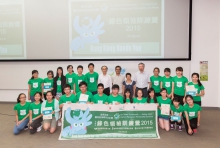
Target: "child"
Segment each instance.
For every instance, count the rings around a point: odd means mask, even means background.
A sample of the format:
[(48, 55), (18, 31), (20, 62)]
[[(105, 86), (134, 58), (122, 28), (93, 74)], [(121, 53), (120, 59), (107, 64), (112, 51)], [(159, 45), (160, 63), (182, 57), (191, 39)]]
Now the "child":
[(191, 95), (186, 95), (186, 103), (188, 104), (184, 105), (184, 111), (183, 118), (185, 126), (185, 127), (187, 134), (192, 135), (194, 134), (192, 133), (197, 133), (197, 127), (200, 126), (200, 118), (201, 107), (197, 104), (194, 103), (193, 98)]
[(116, 105), (120, 104), (124, 104), (123, 99), (123, 97), (117, 93), (119, 93), (119, 85), (115, 84), (112, 86), (112, 93), (108, 98), (108, 103), (111, 104)]
[(171, 102), (170, 98), (167, 98), (167, 92), (165, 88), (162, 88), (161, 91), (161, 97), (160, 95), (157, 99), (158, 105), (159, 110), (158, 108), (159, 127), (160, 125), (161, 129), (166, 129), (164, 130), (169, 131), (170, 127), (169, 123), (170, 107)]
[(30, 106), (29, 111), (30, 119), (29, 123), (30, 127), (29, 126), (30, 130), (30, 134), (34, 134), (36, 132), (40, 132), (42, 128), (42, 123), (41, 125), (42, 120), (41, 107), (42, 101), (43, 103), (42, 98), (42, 94), (40, 92), (36, 92), (34, 96), (35, 102), (31, 103)]
[(205, 88), (204, 87), (200, 81), (199, 78), (199, 74), (197, 73), (193, 73), (192, 76), (192, 82), (188, 83), (188, 85), (194, 85), (194, 86), (197, 91), (196, 96), (193, 96), (194, 103), (199, 105), (200, 107), (201, 105), (201, 97), (204, 96), (205, 92), (204, 91)]
[(28, 100), (31, 100), (31, 102), (34, 102), (34, 95), (36, 92), (40, 92), (43, 93), (43, 79), (39, 78), (38, 77), (38, 72), (37, 70), (33, 70), (32, 72), (32, 76), (30, 80), (28, 82), (28, 89), (29, 87), (28, 92)]
[(87, 83), (84, 81), (80, 82), (79, 85), (80, 91), (77, 93), (76, 98), (76, 102), (83, 103), (85, 102), (81, 102), (80, 98), (82, 93), (83, 96), (84, 95), (86, 95), (88, 98), (86, 102), (86, 103), (90, 103), (93, 99), (93, 96), (91, 92), (87, 91)]
[(157, 100), (154, 89), (153, 88), (149, 88), (147, 94), (147, 103), (157, 103)]
[(150, 82), (151, 80), (150, 87), (151, 88), (152, 87), (155, 91), (155, 93), (156, 97), (160, 96), (160, 90), (161, 76), (159, 76), (160, 71), (158, 67), (156, 67), (156, 69), (155, 67), (153, 71), (154, 75), (150, 77)]
[(97, 104), (108, 104), (107, 100), (108, 102), (107, 98), (108, 100), (108, 96), (103, 93), (104, 89), (104, 85), (101, 83), (99, 83), (97, 87), (98, 89), (98, 94), (96, 94), (94, 95), (91, 103), (94, 104), (92, 103)]
[(146, 102), (146, 98), (143, 98), (143, 92), (140, 88), (137, 92), (137, 98), (135, 98), (133, 99), (133, 103), (141, 104), (145, 104)]
[(184, 104), (185, 89), (185, 85), (186, 87), (188, 83), (188, 79), (187, 78), (183, 76), (183, 68), (181, 67), (177, 67), (176, 70), (176, 75), (177, 76), (173, 77), (172, 84), (172, 98), (177, 97), (175, 98), (179, 98), (181, 106), (182, 105)]
[(170, 68), (165, 68), (164, 70), (164, 74), (165, 76), (161, 78), (161, 88), (166, 88), (168, 96), (167, 94), (168, 99), (169, 98), (172, 98), (172, 77), (170, 76), (171, 72)]
[(43, 82), (44, 82), (44, 99), (46, 99), (46, 92), (48, 91), (52, 91), (53, 89), (53, 81), (54, 75), (53, 71), (49, 70), (47, 73), (47, 78), (45, 78)]
[(132, 94), (131, 96), (131, 91), (128, 87), (126, 90), (125, 88), (124, 95), (124, 102), (125, 104), (129, 104), (133, 103)]
[(55, 132), (56, 131), (57, 121), (59, 118), (59, 104), (58, 100), (53, 98), (53, 95), (51, 91), (48, 91), (46, 94), (46, 100), (42, 103), (41, 110), (42, 115), (43, 113), (44, 108), (51, 107), (52, 107), (52, 119), (45, 119), (43, 122), (43, 127), (45, 131), (50, 130), (50, 132), (51, 134)]
[(67, 84), (69, 84), (71, 88), (71, 92), (75, 94), (75, 92), (73, 92), (74, 86), (74, 79), (76, 75), (73, 70), (73, 66), (72, 65), (68, 65), (67, 68), (68, 73), (65, 75), (66, 77)]
[(54, 95), (59, 102), (60, 96), (62, 96), (64, 94), (63, 87), (66, 83), (66, 78), (63, 74), (63, 69), (62, 67), (58, 67), (57, 69), (57, 73), (55, 79), (54, 77), (53, 90), (53, 97)]
[(27, 125), (29, 121), (29, 114), (28, 109), (29, 111), (30, 102), (26, 102), (26, 95), (23, 93), (19, 94), (19, 95), (17, 99), (17, 103), (14, 107), (15, 112), (16, 124), (14, 127), (14, 132), (13, 130), (14, 135), (16, 135), (20, 133), (23, 129), (26, 130), (28, 129), (28, 126)]
[(173, 121), (171, 117), (170, 122), (171, 123), (170, 126), (171, 129), (174, 129), (175, 124), (179, 126), (178, 127), (179, 131), (182, 131), (182, 117), (183, 107), (184, 106), (180, 105), (180, 101), (179, 98), (173, 98), (173, 105), (171, 105), (171, 116), (178, 117), (179, 117), (179, 120), (177, 121)]
[(131, 97), (135, 97), (136, 82), (131, 79), (131, 74), (130, 73), (126, 73), (126, 79), (122, 84), (122, 94), (125, 95), (125, 89), (130, 89), (130, 93)]
[(87, 82), (86, 79), (85, 75), (82, 74), (83, 70), (83, 66), (79, 65), (77, 68), (77, 70), (78, 74), (75, 76), (74, 85), (74, 91), (77, 95), (78, 92), (80, 92), (80, 90), (79, 86), (80, 82), (85, 81), (83, 82)]
[(97, 88), (98, 78), (99, 76), (97, 72), (94, 72), (94, 65), (93, 63), (89, 63), (88, 65), (89, 71), (85, 76), (86, 76), (86, 80), (88, 83), (88, 91), (90, 91), (93, 95), (97, 94)]

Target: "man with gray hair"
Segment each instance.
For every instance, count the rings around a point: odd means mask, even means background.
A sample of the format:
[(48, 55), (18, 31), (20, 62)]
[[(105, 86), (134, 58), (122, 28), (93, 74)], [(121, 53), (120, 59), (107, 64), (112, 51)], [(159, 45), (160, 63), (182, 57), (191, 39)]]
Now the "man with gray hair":
[(142, 90), (143, 94), (143, 98), (144, 96), (146, 99), (147, 95), (147, 88), (150, 82), (150, 78), (149, 74), (145, 71), (144, 72), (145, 64), (143, 63), (139, 63), (138, 66), (139, 71), (135, 73), (134, 78), (134, 79), (136, 82), (136, 88), (135, 95), (137, 98), (137, 92), (139, 89)]

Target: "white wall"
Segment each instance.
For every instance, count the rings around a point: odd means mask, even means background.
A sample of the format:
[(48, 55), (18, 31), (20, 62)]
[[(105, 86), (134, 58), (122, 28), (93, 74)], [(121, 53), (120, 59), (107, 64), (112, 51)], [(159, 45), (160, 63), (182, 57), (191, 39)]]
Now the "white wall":
[[(157, 66), (162, 69), (166, 67), (170, 67), (174, 75), (175, 67), (180, 65), (184, 67), (184, 75), (188, 76), (193, 72), (199, 72), (199, 61), (209, 61), (209, 82), (202, 82), (206, 89), (205, 88), (206, 95), (202, 98), (203, 106), (214, 107), (220, 107), (220, 103), (219, 99), (220, 95), (219, 88), (220, 90), (220, 80), (219, 76), (220, 72), (220, 51), (220, 40), (219, 36), (220, 26), (219, 22), (220, 18), (220, 4), (219, 0), (193, 0), (193, 9), (192, 42), (192, 61), (148, 61), (144, 62), (150, 74), (153, 68)], [(50, 69), (55, 70), (58, 66), (62, 66), (66, 71), (66, 66), (70, 64), (74, 65), (74, 70), (76, 70), (76, 66), (82, 63), (85, 67), (85, 73), (87, 70), (87, 64), (90, 62), (5, 62), (0, 64), (0, 70), (1, 68), (0, 77), (0, 101), (7, 101), (12, 102), (16, 100), (17, 95), (21, 92), (27, 93), (27, 81), (31, 75), (31, 69), (38, 69), (41, 77), (46, 77), (46, 71)], [(141, 61), (128, 61), (118, 62), (114, 61), (110, 62), (101, 61), (99, 62), (95, 62), (96, 66), (96, 71), (100, 72), (100, 66), (105, 65), (110, 66), (112, 72), (115, 65), (120, 65), (126, 68), (126, 71), (132, 73), (137, 70), (137, 63)], [(6, 84), (7, 80), (10, 85)], [(16, 87), (20, 85), (22, 87)]]

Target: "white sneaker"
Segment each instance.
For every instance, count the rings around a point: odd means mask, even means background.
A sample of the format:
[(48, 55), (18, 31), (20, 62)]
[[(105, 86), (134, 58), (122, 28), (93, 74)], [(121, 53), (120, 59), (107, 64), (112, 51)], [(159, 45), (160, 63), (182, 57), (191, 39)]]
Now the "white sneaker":
[(40, 132), (42, 128), (42, 124), (41, 126), (37, 128), (37, 132)]
[(58, 120), (58, 126), (61, 126), (62, 124), (60, 120)]

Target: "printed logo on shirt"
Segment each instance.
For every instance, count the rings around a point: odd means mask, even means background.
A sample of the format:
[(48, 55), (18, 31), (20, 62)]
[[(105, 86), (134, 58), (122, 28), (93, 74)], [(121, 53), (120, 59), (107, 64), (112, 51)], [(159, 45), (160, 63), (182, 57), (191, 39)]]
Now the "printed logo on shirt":
[(61, 81), (59, 79), (57, 82), (57, 85), (61, 85)]
[(174, 116), (179, 116), (179, 113), (178, 112), (174, 112)]
[(33, 88), (38, 88), (38, 82), (34, 82), (36, 83), (33, 83)]
[(170, 82), (165, 82), (165, 86), (168, 87), (170, 87)]
[(22, 116), (26, 115), (26, 110), (20, 110), (20, 115)]
[(103, 104), (103, 101), (102, 100), (98, 100), (98, 104)]
[(182, 82), (177, 82), (177, 87), (182, 87)]
[(78, 85), (81, 81), (82, 83), (82, 80), (78, 80)]
[(72, 78), (68, 78), (68, 82), (71, 83), (72, 83)]
[(94, 77), (91, 77), (90, 80), (91, 83), (95, 82), (94, 81)]
[(37, 115), (38, 113), (39, 115), (39, 109), (33, 109), (33, 114)]
[(159, 81), (154, 81), (154, 85), (157, 86), (159, 85)]
[(189, 116), (192, 117), (196, 116), (195, 115), (195, 112), (189, 112)]

